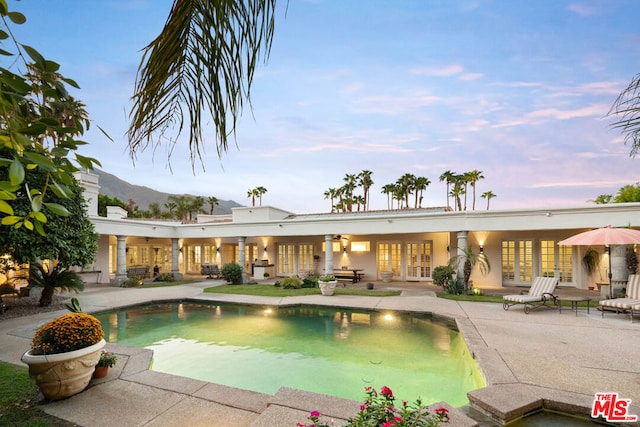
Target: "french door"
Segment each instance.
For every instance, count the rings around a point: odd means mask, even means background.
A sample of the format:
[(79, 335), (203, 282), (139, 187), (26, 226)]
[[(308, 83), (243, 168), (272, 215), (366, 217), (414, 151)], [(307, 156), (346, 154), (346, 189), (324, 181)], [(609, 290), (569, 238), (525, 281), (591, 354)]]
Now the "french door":
[(407, 262), (406, 269), (406, 279), (418, 281), (430, 279), (431, 275), (431, 242), (411, 242), (406, 245)]

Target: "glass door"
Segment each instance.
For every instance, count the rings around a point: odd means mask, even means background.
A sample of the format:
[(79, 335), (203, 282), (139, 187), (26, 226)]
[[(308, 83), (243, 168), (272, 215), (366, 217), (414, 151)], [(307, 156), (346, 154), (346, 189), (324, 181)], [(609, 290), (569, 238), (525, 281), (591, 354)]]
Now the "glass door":
[(431, 242), (417, 242), (415, 243), (408, 243), (406, 247), (407, 259), (407, 269), (406, 276), (407, 280), (413, 280), (417, 281), (430, 279), (431, 275)]
[(401, 243), (378, 243), (377, 250), (377, 255), (378, 273), (391, 272), (394, 278), (400, 278), (401, 272)]

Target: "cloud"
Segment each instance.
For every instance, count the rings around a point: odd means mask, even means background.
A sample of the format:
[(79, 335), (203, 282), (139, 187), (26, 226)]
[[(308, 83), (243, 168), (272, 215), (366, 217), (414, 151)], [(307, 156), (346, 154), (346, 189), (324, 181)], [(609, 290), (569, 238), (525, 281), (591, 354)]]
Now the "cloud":
[(460, 75), (460, 80), (471, 81), (477, 80), (483, 78), (484, 76), (484, 74), (480, 73), (466, 73), (461, 76)]
[(459, 74), (463, 72), (464, 69), (461, 65), (453, 64), (451, 65), (445, 66), (437, 68), (427, 67), (416, 67), (409, 70), (410, 73), (416, 75), (421, 75), (441, 77), (445, 77)]
[(493, 126), (495, 128), (503, 128), (527, 125), (537, 125), (545, 123), (551, 120), (566, 120), (585, 117), (603, 117), (609, 109), (609, 105), (600, 103), (602, 104), (594, 104), (579, 108), (573, 109), (567, 109), (549, 108), (536, 110), (526, 114), (519, 118), (501, 121)]
[(416, 93), (415, 95), (407, 96), (384, 96), (386, 95), (364, 97), (356, 101), (352, 104), (352, 112), (378, 114), (393, 116), (402, 114), (408, 111), (432, 105), (443, 100), (443, 98), (423, 93)]
[(567, 6), (567, 10), (568, 10), (577, 14), (581, 16), (588, 16), (596, 14), (597, 10), (593, 7), (584, 3), (572, 3)]

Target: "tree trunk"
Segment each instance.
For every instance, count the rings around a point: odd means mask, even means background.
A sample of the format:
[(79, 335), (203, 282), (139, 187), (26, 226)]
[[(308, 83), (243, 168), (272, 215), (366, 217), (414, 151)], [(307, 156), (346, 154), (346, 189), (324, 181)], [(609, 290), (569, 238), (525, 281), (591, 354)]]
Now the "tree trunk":
[(45, 286), (42, 291), (41, 297), (39, 303), (39, 307), (43, 307), (51, 305), (55, 288), (50, 286)]

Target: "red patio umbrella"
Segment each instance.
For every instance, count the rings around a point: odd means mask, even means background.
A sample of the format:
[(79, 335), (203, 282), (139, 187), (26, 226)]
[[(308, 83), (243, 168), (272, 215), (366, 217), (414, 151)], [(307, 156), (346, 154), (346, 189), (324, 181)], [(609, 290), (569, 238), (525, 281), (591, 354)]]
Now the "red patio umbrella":
[[(640, 244), (640, 231), (627, 228), (619, 228), (608, 225), (607, 226), (578, 234), (558, 242), (558, 245), (570, 246), (616, 245)], [(608, 275), (609, 283), (610, 296), (612, 296), (612, 290), (611, 281), (612, 277), (611, 266), (611, 257), (609, 254), (609, 271)]]

